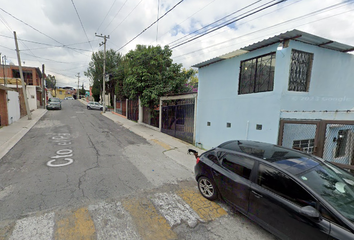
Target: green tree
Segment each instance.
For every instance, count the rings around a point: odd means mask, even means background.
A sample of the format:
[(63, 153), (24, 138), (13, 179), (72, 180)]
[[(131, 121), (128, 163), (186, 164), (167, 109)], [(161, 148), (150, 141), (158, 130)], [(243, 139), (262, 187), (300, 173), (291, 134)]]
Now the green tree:
[(79, 91), (79, 95), (85, 95), (86, 94), (86, 90), (84, 88), (84, 84), (82, 84), (82, 87)]
[(187, 78), (188, 76), (188, 85), (193, 88), (198, 88), (198, 78), (197, 73), (198, 75), (198, 70), (196, 70), (191, 68), (187, 70), (188, 69), (183, 68), (182, 70), (186, 76)]
[(128, 96), (131, 99), (135, 98), (139, 96), (143, 105), (151, 108), (159, 104), (159, 97), (169, 94), (188, 92), (191, 89), (187, 87), (188, 76), (182, 70), (181, 72), (182, 65), (174, 63), (171, 58), (172, 52), (167, 45), (163, 48), (160, 46), (153, 46), (137, 45), (135, 50), (131, 50), (126, 56), (127, 65), (126, 74), (123, 84), (124, 95)]
[[(102, 84), (103, 78), (103, 59), (104, 55), (103, 51), (101, 51), (92, 53), (91, 60), (88, 67), (87, 71), (84, 72), (84, 75), (90, 79), (92, 87), (92, 93), (95, 100), (99, 101), (101, 93), (103, 88)], [(117, 69), (120, 64), (122, 60), (122, 54), (111, 49), (106, 51), (106, 55), (105, 72), (109, 75), (109, 79), (106, 83), (105, 87), (106, 93), (110, 94), (113, 101), (113, 96), (117, 79), (116, 74)]]
[(55, 89), (56, 87), (56, 80), (55, 76), (51, 76), (53, 75), (48, 74), (45, 79), (46, 81), (46, 87), (49, 88)]

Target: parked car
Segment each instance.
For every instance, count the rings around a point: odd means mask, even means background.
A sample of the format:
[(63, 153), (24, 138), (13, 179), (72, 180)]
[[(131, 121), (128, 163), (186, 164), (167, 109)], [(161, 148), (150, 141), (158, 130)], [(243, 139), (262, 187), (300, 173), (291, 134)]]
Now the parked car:
[(57, 109), (61, 110), (61, 100), (58, 98), (50, 98), (48, 101), (47, 108), (48, 110), (53, 109)]
[(202, 154), (197, 160), (195, 168), (195, 175), (200, 193), (209, 200), (214, 200), (220, 197), (240, 212), (266, 229), (281, 239), (338, 239), (345, 240), (354, 239), (354, 176), (347, 171), (340, 168), (329, 162), (315, 156), (295, 150), (271, 144), (252, 141), (235, 141), (226, 142)]
[(63, 99), (68, 100), (74, 100), (74, 98), (72, 97), (66, 97)]
[[(87, 109), (91, 110), (89, 109), (103, 110), (103, 105), (97, 102), (91, 101), (92, 102), (88, 102), (87, 107)], [(107, 106), (106, 109), (107, 111)]]

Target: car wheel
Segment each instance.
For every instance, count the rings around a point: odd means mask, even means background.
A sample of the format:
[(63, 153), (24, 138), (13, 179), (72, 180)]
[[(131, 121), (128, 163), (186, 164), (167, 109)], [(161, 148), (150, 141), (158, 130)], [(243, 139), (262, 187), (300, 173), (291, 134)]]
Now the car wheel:
[(101, 107), (100, 109), (102, 112), (103, 108), (103, 107)]
[(198, 179), (198, 188), (200, 192), (203, 196), (204, 197), (210, 200), (214, 200), (218, 198), (218, 194), (216, 186), (214, 182), (208, 178), (203, 176)]
[(87, 106), (87, 109), (90, 110), (90, 108), (91, 107)]

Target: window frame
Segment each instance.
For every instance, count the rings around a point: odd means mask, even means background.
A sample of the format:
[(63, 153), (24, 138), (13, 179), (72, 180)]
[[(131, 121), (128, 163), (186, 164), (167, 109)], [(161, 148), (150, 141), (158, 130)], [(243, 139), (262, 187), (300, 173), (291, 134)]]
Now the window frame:
[[(238, 95), (248, 94), (266, 92), (270, 92), (274, 90), (274, 85), (275, 67), (275, 63), (272, 71), (272, 64), (268, 66), (271, 70), (268, 72), (273, 74), (272, 79), (269, 78), (268, 83), (268, 84), (272, 85), (267, 87), (267, 90), (257, 90), (257, 82), (261, 82), (260, 81), (257, 70), (258, 68), (258, 61), (267, 56), (271, 56), (270, 63), (273, 63), (273, 58), (275, 62), (276, 60), (276, 52), (271, 52), (253, 58), (247, 59), (244, 60), (240, 62), (239, 81), (238, 84)], [(255, 60), (255, 70), (253, 74), (251, 71), (251, 78), (249, 82), (249, 89), (252, 85), (253, 86), (253, 90), (249, 91), (245, 91), (241, 92), (241, 86), (244, 81), (246, 81), (242, 78), (244, 75), (244, 65), (246, 62), (250, 62), (254, 60)]]

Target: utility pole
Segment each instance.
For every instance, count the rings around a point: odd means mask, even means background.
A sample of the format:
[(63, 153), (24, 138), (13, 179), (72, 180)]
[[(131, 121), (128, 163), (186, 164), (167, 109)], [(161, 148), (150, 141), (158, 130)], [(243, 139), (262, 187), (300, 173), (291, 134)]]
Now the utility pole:
[(79, 99), (79, 85), (80, 71), (77, 76), (76, 74), (76, 77), (78, 77), (78, 82), (77, 95), (77, 99)]
[(3, 60), (3, 69), (4, 81), (4, 85), (6, 88), (7, 83), (5, 71), (5, 69), (6, 59), (7, 61), (6, 56), (5, 54), (2, 58)]
[(44, 83), (44, 77), (45, 73), (44, 72), (45, 66), (46, 65), (42, 64), (42, 79), (41, 83), (42, 87), (42, 105), (44, 109), (46, 108), (45, 104), (46, 102), (45, 103), (46, 95)]
[(28, 117), (28, 120), (32, 120), (31, 112), (30, 111), (27, 96), (26, 89), (23, 76), (21, 61), (20, 56), (18, 45), (16, 33), (14, 30), (14, 34), (16, 49), (17, 55), (19, 67), (19, 69), (22, 85), (23, 94), (25, 102), (26, 109)]
[(96, 37), (100, 37), (104, 38), (104, 41), (98, 45), (100, 45), (100, 46), (104, 45), (104, 51), (103, 68), (103, 95), (102, 93), (103, 97), (103, 112), (104, 114), (106, 109), (105, 98), (105, 77), (106, 79), (105, 72), (105, 66), (106, 50), (106, 42), (108, 38), (109, 40), (109, 34), (108, 36), (104, 35), (99, 35), (95, 34)]

